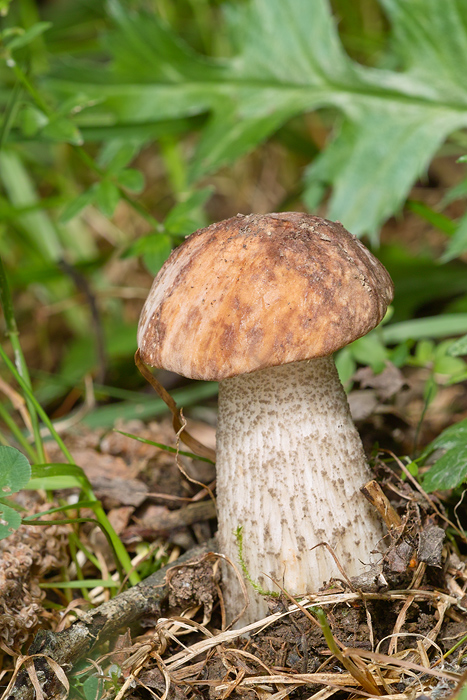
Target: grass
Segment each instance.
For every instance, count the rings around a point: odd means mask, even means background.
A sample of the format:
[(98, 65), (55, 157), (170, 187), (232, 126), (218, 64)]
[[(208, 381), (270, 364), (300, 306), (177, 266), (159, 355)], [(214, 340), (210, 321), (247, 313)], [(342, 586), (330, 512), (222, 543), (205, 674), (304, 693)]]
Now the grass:
[[(150, 420), (166, 413), (165, 403), (148, 392), (133, 363), (137, 318), (151, 281), (172, 250), (191, 232), (213, 221), (242, 212), (308, 208), (341, 220), (369, 243), (388, 268), (397, 286), (394, 307), (382, 327), (341, 352), (336, 361), (345, 386), (351, 389), (356, 368), (367, 365), (378, 375), (389, 361), (408, 376), (422, 372), (426, 390), (422, 416), (449, 386), (465, 392), (467, 323), (465, 127), (465, 55), (456, 48), (467, 41), (464, 0), (452, 6), (437, 0), (423, 7), (399, 0), (316, 1), (312, 18), (298, 0), (239, 0), (229, 3), (212, 0), (89, 3), (82, 0), (44, 4), (23, 0), (4, 4), (0, 37), (0, 248), (0, 296), (5, 334), (0, 347), (0, 443), (20, 451), (32, 466), (30, 488), (47, 493), (73, 485), (79, 491), (77, 503), (62, 503), (48, 510), (70, 528), (70, 549), (77, 577), (40, 584), (70, 597), (75, 586), (88, 598), (81, 556), (102, 575), (92, 581), (113, 591), (127, 578), (134, 585), (141, 578), (80, 466), (76, 464), (56, 421), (78, 419), (81, 427), (93, 431), (109, 430), (119, 421)], [(428, 478), (439, 488), (461, 489), (466, 476), (458, 458), (466, 451), (463, 424), (464, 400), (457, 398), (447, 410), (443, 428), (454, 421), (455, 444)], [(119, 583), (111, 580), (105, 567), (79, 539), (80, 527), (92, 520), (109, 540), (120, 575)], [(213, 382), (174, 384), (171, 392), (179, 407), (211, 405), (218, 389)], [(9, 497), (1, 499), (4, 514), (45, 528), (39, 517), (9, 512)], [(60, 447), (63, 463), (48, 463), (45, 433)], [(434, 187), (432, 180), (447, 160), (452, 173)]]

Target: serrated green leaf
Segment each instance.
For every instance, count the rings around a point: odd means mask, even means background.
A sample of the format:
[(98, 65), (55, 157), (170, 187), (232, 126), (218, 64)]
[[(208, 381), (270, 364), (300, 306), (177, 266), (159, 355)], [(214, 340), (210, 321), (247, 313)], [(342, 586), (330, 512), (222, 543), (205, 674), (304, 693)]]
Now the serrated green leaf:
[(120, 199), (120, 193), (117, 186), (109, 180), (102, 180), (97, 186), (95, 190), (95, 200), (98, 207), (106, 217), (112, 217), (116, 207)]
[(429, 470), (424, 476), (422, 484), (427, 493), (436, 490), (443, 490), (455, 488), (461, 484), (467, 478), (467, 441), (466, 443), (448, 450)]
[(18, 36), (8, 42), (7, 47), (9, 51), (15, 50), (23, 47), (33, 41), (35, 38), (43, 33), (52, 26), (52, 22), (38, 22), (23, 32)]
[(142, 172), (136, 169), (126, 168), (118, 173), (116, 177), (119, 184), (124, 188), (134, 193), (138, 194), (142, 192), (145, 186), (145, 180), (144, 176)]
[(31, 474), (31, 468), (28, 460), (23, 454), (13, 447), (5, 446), (0, 446), (0, 497), (4, 497), (16, 492), (23, 488), (29, 481)]
[(233, 21), (239, 51), (232, 59), (212, 60), (195, 53), (178, 38), (165, 23), (153, 15), (131, 12), (123, 3), (113, 0), (108, 4), (117, 27), (107, 40), (115, 59), (112, 68), (93, 73), (85, 67), (63, 69), (54, 87), (60, 94), (82, 89), (86, 94), (105, 99), (101, 109), (95, 112), (108, 122), (137, 125), (210, 113), (189, 171), (191, 183), (255, 147), (297, 114), (328, 107), (341, 113), (344, 124), (334, 141), (308, 172), (309, 200), (315, 205), (326, 184), (332, 187), (328, 216), (339, 219), (356, 234), (369, 233), (375, 241), (380, 223), (400, 207), (416, 178), (424, 171), (436, 151), (450, 133), (467, 125), (467, 0), (444, 3), (434, 0), (380, 0), (393, 29), (386, 64), (398, 66), (398, 71), (365, 67), (351, 60), (344, 52), (328, 0), (251, 0), (226, 13)]

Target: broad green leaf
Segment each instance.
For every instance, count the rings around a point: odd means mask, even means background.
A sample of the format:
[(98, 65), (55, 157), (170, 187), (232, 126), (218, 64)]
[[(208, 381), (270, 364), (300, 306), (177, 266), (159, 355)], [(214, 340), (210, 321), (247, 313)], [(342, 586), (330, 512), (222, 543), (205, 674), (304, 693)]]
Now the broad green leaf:
[(467, 418), (446, 429), (426, 447), (421, 456), (422, 461), (430, 454), (436, 450), (440, 449), (447, 450), (456, 449), (467, 445)]
[(328, 0), (254, 0), (229, 6), (226, 16), (236, 40), (234, 58), (209, 59), (191, 50), (157, 15), (133, 12), (117, 0), (110, 0), (109, 6), (115, 25), (106, 42), (114, 58), (113, 65), (93, 70), (79, 63), (58, 70), (52, 88), (60, 95), (80, 91), (103, 102), (93, 112), (95, 119), (121, 125), (139, 125), (203, 114), (210, 114), (189, 169), (191, 183), (257, 146), (296, 115), (325, 108), (341, 114), (342, 123), (333, 140), (308, 171), (305, 198), (315, 207), (326, 186), (333, 186), (328, 209), (328, 218), (339, 219), (357, 235), (368, 233), (375, 239), (380, 223), (400, 207), (417, 177), (425, 170), (437, 149), (453, 131), (467, 127), (467, 0), (446, 3), (439, 0), (380, 0), (392, 29), (384, 64), (397, 66), (397, 70), (364, 67), (349, 58), (342, 46)]
[(429, 470), (425, 475), (422, 482), (423, 487), (427, 492), (431, 492), (437, 489), (443, 490), (455, 488), (461, 484), (467, 478), (467, 441), (464, 444), (448, 450)]
[(26, 457), (15, 448), (8, 446), (0, 446), (0, 539), (4, 539), (20, 526), (21, 522), (21, 515), (4, 501), (5, 497), (17, 492), (28, 484), (31, 474), (31, 467)]
[(31, 474), (31, 468), (28, 460), (23, 454), (13, 447), (5, 446), (0, 446), (0, 497), (4, 497), (16, 492), (23, 488), (29, 481)]
[(388, 351), (381, 341), (379, 332), (372, 332), (352, 343), (350, 349), (355, 360), (365, 365), (369, 365), (375, 373), (380, 373), (385, 367), (388, 357)]
[(21, 515), (11, 507), (7, 505), (0, 499), (0, 539), (4, 539), (12, 534), (16, 530), (18, 529), (21, 524)]
[(113, 214), (120, 199), (120, 193), (117, 186), (109, 180), (103, 179), (97, 186), (95, 190), (95, 200), (97, 205), (104, 215), (110, 218)]
[(102, 691), (103, 681), (96, 676), (91, 674), (84, 682), (82, 687), (82, 691), (84, 694), (86, 700), (96, 700), (96, 698), (102, 697)]
[(407, 364), (408, 359), (410, 356), (410, 349), (411, 345), (410, 341), (406, 341), (399, 344), (394, 348), (389, 350), (389, 359), (396, 367), (400, 368)]
[(138, 170), (130, 168), (125, 168), (127, 169), (122, 170), (117, 174), (116, 178), (119, 184), (124, 188), (134, 193), (138, 194), (142, 192), (144, 188), (145, 184), (145, 180), (144, 176), (142, 172)]

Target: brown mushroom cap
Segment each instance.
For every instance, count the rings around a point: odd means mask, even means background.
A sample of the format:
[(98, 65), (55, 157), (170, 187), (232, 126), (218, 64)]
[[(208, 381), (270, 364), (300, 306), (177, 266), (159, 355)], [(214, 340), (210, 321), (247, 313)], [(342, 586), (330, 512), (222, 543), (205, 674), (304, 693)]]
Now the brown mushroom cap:
[(387, 270), (362, 244), (340, 224), (302, 213), (287, 212), (264, 215), (239, 215), (195, 232), (173, 252), (155, 279), (140, 318), (138, 336), (141, 358), (145, 363), (196, 379), (219, 380), (273, 366), (329, 355), (370, 331), (381, 321), (393, 296), (393, 285)]

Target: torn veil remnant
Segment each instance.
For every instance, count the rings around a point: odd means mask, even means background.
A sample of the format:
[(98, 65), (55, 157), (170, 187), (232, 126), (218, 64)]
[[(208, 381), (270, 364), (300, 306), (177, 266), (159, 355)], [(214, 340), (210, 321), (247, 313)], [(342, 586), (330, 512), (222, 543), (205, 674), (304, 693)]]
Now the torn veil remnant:
[[(294, 596), (319, 588), (323, 582), (340, 572), (326, 547), (311, 548), (324, 541), (331, 545), (349, 576), (356, 575), (383, 535), (381, 524), (359, 489), (370, 477), (360, 438), (351, 419), (347, 402), (331, 354), (371, 330), (381, 321), (393, 294), (393, 284), (383, 265), (342, 225), (309, 214), (289, 213), (237, 216), (193, 233), (171, 256), (155, 279), (139, 320), (138, 341), (142, 361), (192, 378), (219, 381), (219, 414), (217, 440), (219, 545), (222, 552), (237, 562), (236, 528), (242, 525), (244, 561), (250, 577), (264, 589), (274, 588), (267, 574), (280, 582)], [(242, 608), (242, 593), (233, 571), (224, 570), (224, 593), (231, 618)], [(268, 612), (263, 599), (251, 590), (251, 603), (243, 622)]]

